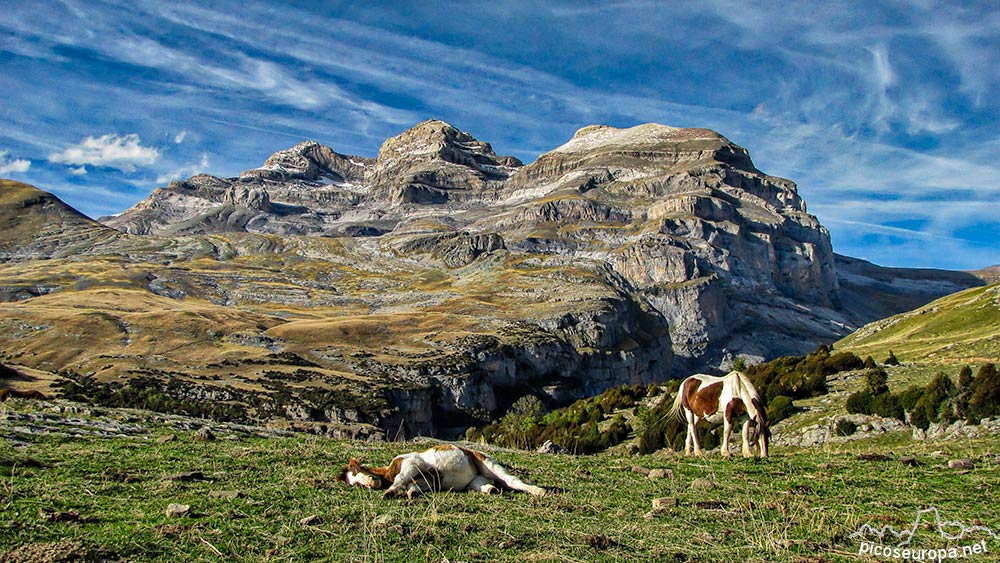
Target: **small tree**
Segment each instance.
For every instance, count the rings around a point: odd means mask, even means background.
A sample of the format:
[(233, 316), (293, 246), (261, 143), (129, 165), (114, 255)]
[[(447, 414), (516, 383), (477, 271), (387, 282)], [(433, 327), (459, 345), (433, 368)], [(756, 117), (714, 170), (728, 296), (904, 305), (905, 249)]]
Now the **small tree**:
[(849, 396), (846, 402), (846, 409), (849, 413), (870, 415), (873, 411), (873, 404), (874, 396), (867, 390), (863, 390), (854, 393)]
[(1000, 374), (994, 364), (990, 363), (982, 366), (976, 375), (971, 385), (972, 390), (969, 401), (967, 418), (970, 423), (975, 423), (984, 418), (1000, 415)]
[(890, 349), (888, 357), (882, 362), (886, 365), (896, 366), (900, 365), (900, 361), (896, 357), (892, 350)]
[(929, 427), (930, 421), (926, 407), (919, 401), (911, 413), (910, 424), (918, 428), (925, 430)]
[(971, 367), (965, 364), (961, 369), (958, 375), (958, 387), (960, 391), (964, 391), (970, 389), (971, 385), (973, 381), (973, 376)]
[(866, 387), (871, 395), (878, 395), (889, 392), (888, 383), (888, 373), (882, 368), (873, 369), (867, 370), (865, 374), (866, 383)]

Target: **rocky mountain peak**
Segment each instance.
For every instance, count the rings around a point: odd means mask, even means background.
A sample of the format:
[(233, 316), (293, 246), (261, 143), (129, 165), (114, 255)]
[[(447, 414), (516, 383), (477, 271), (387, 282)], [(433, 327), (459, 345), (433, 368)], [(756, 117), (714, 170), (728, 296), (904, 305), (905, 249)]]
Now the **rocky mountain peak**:
[(483, 142), (445, 122), (438, 120), (427, 120), (384, 142), (368, 180), (379, 187), (377, 193), (380, 199), (385, 199), (394, 204), (417, 203), (434, 204), (480, 198), (523, 164), (513, 156), (497, 156), (489, 143)]
[(370, 163), (370, 159), (346, 156), (335, 152), (330, 148), (314, 141), (305, 141), (290, 148), (276, 152), (267, 159), (262, 167), (245, 171), (240, 174), (240, 180), (253, 181), (259, 180), (272, 181), (300, 180), (315, 181), (325, 178), (335, 182), (358, 181), (364, 176), (364, 168)]
[(489, 143), (483, 142), (443, 121), (437, 120), (427, 120), (382, 143), (376, 162), (382, 165), (392, 165), (402, 158), (409, 160), (441, 160), (477, 170), (490, 172), (489, 167), (503, 167), (512, 168), (522, 166), (522, 162), (513, 156), (497, 156)]
[(592, 125), (578, 130), (568, 142), (546, 154), (576, 154), (654, 157), (659, 165), (675, 165), (684, 161), (713, 160), (727, 164), (742, 170), (757, 172), (746, 150), (715, 131), (701, 128), (679, 128), (653, 123), (648, 123), (626, 128), (619, 128), (603, 125)]

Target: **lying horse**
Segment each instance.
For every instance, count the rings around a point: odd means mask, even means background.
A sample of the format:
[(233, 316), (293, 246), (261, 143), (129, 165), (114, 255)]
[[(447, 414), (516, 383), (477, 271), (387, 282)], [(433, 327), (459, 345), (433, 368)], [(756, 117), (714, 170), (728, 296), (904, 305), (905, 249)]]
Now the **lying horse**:
[(499, 494), (497, 484), (512, 490), (525, 492), (537, 496), (545, 495), (545, 489), (525, 483), (511, 474), (491, 457), (483, 453), (452, 444), (441, 444), (424, 451), (404, 454), (395, 457), (388, 466), (372, 468), (365, 467), (353, 458), (337, 478), (349, 485), (355, 485), (378, 490), (385, 489), (384, 498), (390, 498), (405, 494), (409, 498), (428, 492), (450, 490), (464, 490), (477, 491), (487, 494)]
[(687, 421), (687, 433), (685, 443), (685, 455), (690, 454), (692, 443), (695, 455), (702, 455), (696, 429), (697, 421), (704, 419), (711, 423), (724, 422), (721, 450), (723, 456), (729, 457), (729, 437), (734, 419), (747, 416), (742, 428), (742, 450), (744, 457), (752, 457), (751, 441), (761, 457), (767, 457), (770, 433), (761, 397), (746, 375), (734, 370), (724, 377), (696, 374), (689, 377), (681, 383), (670, 414)]

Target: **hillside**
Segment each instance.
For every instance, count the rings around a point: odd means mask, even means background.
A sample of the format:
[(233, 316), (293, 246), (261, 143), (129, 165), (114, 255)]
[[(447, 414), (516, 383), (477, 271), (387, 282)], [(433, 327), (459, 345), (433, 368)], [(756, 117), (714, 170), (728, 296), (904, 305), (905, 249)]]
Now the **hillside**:
[(997, 361), (1000, 354), (1000, 282), (986, 286), (974, 288), (943, 297), (914, 310), (868, 324), (836, 344), (835, 348), (853, 351), (860, 356), (886, 357), (891, 351), (902, 361), (907, 363), (953, 365), (974, 364), (986, 361)]

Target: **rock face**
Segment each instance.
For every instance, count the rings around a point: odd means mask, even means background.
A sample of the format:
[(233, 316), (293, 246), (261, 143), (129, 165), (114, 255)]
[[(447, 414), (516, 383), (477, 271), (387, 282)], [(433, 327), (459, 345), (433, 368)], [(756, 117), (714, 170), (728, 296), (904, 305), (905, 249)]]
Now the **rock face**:
[[(230, 179), (199, 175), (161, 188), (131, 209), (97, 224), (70, 213), (35, 220), (60, 236), (43, 245), (19, 230), (0, 270), (0, 295), (17, 303), (0, 312), (0, 350), (19, 350), (8, 359), (38, 369), (93, 373), (103, 381), (151, 373), (183, 379), (187, 398), (242, 405), (260, 417), (276, 416), (319, 432), (344, 434), (344, 425), (373, 424), (391, 434), (444, 433), (503, 413), (515, 399), (528, 393), (561, 403), (625, 383), (647, 383), (699, 371), (726, 370), (739, 355), (753, 360), (806, 351), (835, 340), (885, 311), (873, 309), (866, 296), (906, 296), (883, 307), (927, 299), (980, 282), (975, 277), (914, 272), (905, 284), (891, 284), (893, 272), (833, 254), (827, 230), (807, 210), (793, 182), (757, 171), (747, 151), (713, 131), (648, 124), (625, 129), (591, 125), (527, 166), (446, 123), (432, 119), (384, 142), (375, 159), (340, 154), (312, 141), (273, 154), (262, 166)], [(31, 298), (58, 300), (68, 315), (51, 318)], [(114, 311), (123, 295), (142, 297), (136, 311)], [(66, 334), (78, 335), (91, 346), (66, 345)], [(250, 389), (264, 388), (267, 400), (246, 399)], [(150, 318), (174, 319), (168, 334)], [(74, 300), (107, 305), (69, 305)]]
[(607, 263), (667, 319), (677, 361), (674, 373), (709, 367), (724, 369), (740, 354), (756, 359), (811, 349), (845, 334), (860, 321), (840, 308), (840, 287), (828, 233), (807, 210), (791, 181), (766, 175), (755, 168), (747, 151), (713, 131), (648, 124), (626, 129), (592, 125), (578, 131), (570, 141), (525, 166), (515, 158), (496, 156), (491, 146), (443, 122), (427, 121), (384, 142), (375, 160), (341, 155), (310, 141), (274, 155), (262, 166), (231, 180), (197, 176), (185, 182), (175, 182), (127, 212), (103, 222), (127, 233), (163, 235), (241, 230), (263, 233), (377, 236), (402, 255), (425, 253), (452, 268), (470, 264), (477, 256), (500, 249), (529, 254), (554, 254)]

